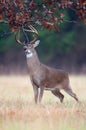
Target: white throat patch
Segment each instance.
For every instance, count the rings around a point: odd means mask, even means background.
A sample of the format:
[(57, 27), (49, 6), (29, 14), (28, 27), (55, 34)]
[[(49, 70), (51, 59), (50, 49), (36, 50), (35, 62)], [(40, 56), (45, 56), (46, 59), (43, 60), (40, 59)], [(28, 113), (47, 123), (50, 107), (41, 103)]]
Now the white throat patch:
[(27, 50), (26, 56), (27, 58), (31, 58), (33, 56), (32, 52), (28, 51)]

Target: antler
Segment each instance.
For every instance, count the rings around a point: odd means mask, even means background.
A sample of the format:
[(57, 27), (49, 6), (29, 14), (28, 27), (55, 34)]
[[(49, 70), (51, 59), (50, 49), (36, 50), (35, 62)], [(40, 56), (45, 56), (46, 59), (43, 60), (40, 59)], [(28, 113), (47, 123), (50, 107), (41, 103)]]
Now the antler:
[[(15, 38), (16, 42), (22, 45), (25, 45), (25, 42), (21, 42), (19, 39), (20, 39), (20, 31), (19, 29), (18, 34), (17, 36), (17, 33), (15, 33)], [(16, 37), (18, 36), (18, 38)]]
[[(26, 43), (27, 44), (34, 44), (38, 37), (38, 31), (31, 25), (27, 26), (29, 27), (29, 29), (23, 28), (23, 32), (30, 32), (34, 33), (35, 37), (33, 40), (28, 43)], [(20, 29), (17, 34), (16, 32), (15, 35), (16, 42), (22, 45), (25, 45), (25, 43), (26, 42), (21, 42), (20, 39)]]
[(31, 25), (27, 27), (31, 28), (29, 29), (31, 30), (27, 29), (24, 28), (24, 31), (31, 32), (35, 34), (35, 38), (31, 41), (30, 40), (29, 44), (34, 44), (38, 37), (38, 31)]

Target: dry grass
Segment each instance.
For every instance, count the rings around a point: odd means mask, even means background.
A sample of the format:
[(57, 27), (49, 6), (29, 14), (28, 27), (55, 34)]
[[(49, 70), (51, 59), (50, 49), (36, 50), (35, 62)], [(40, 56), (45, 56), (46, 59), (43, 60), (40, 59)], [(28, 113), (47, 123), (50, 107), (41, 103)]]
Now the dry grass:
[(79, 104), (72, 98), (68, 95), (62, 91), (65, 95), (65, 99), (63, 104), (60, 103), (58, 99), (49, 92), (45, 92), (43, 99), (41, 104), (35, 105), (34, 103), (33, 94), (33, 90), (29, 79), (28, 76), (0, 76), (0, 130), (86, 130), (86, 77), (85, 75), (82, 75), (78, 76), (70, 76), (70, 80), (73, 91), (78, 95), (80, 102)]

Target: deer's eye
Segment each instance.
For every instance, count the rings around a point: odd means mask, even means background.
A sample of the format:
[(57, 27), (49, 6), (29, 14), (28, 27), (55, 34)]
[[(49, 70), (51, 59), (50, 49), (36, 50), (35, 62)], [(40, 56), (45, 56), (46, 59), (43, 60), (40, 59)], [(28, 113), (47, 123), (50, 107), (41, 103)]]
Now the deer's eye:
[(24, 49), (25, 52), (27, 49), (27, 47), (26, 46), (23, 47)]

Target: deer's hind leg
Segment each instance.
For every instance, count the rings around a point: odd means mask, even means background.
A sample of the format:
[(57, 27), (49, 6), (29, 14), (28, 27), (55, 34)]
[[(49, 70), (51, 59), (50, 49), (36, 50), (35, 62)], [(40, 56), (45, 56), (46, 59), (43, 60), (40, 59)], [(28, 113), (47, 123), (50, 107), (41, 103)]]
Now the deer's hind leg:
[(66, 92), (71, 96), (77, 101), (78, 101), (78, 99), (76, 95), (72, 90), (70, 87), (65, 87), (67, 88), (64, 88), (65, 93)]
[(64, 96), (60, 91), (56, 89), (57, 90), (53, 90), (51, 91), (53, 95), (54, 95), (60, 99), (60, 102), (63, 102)]

